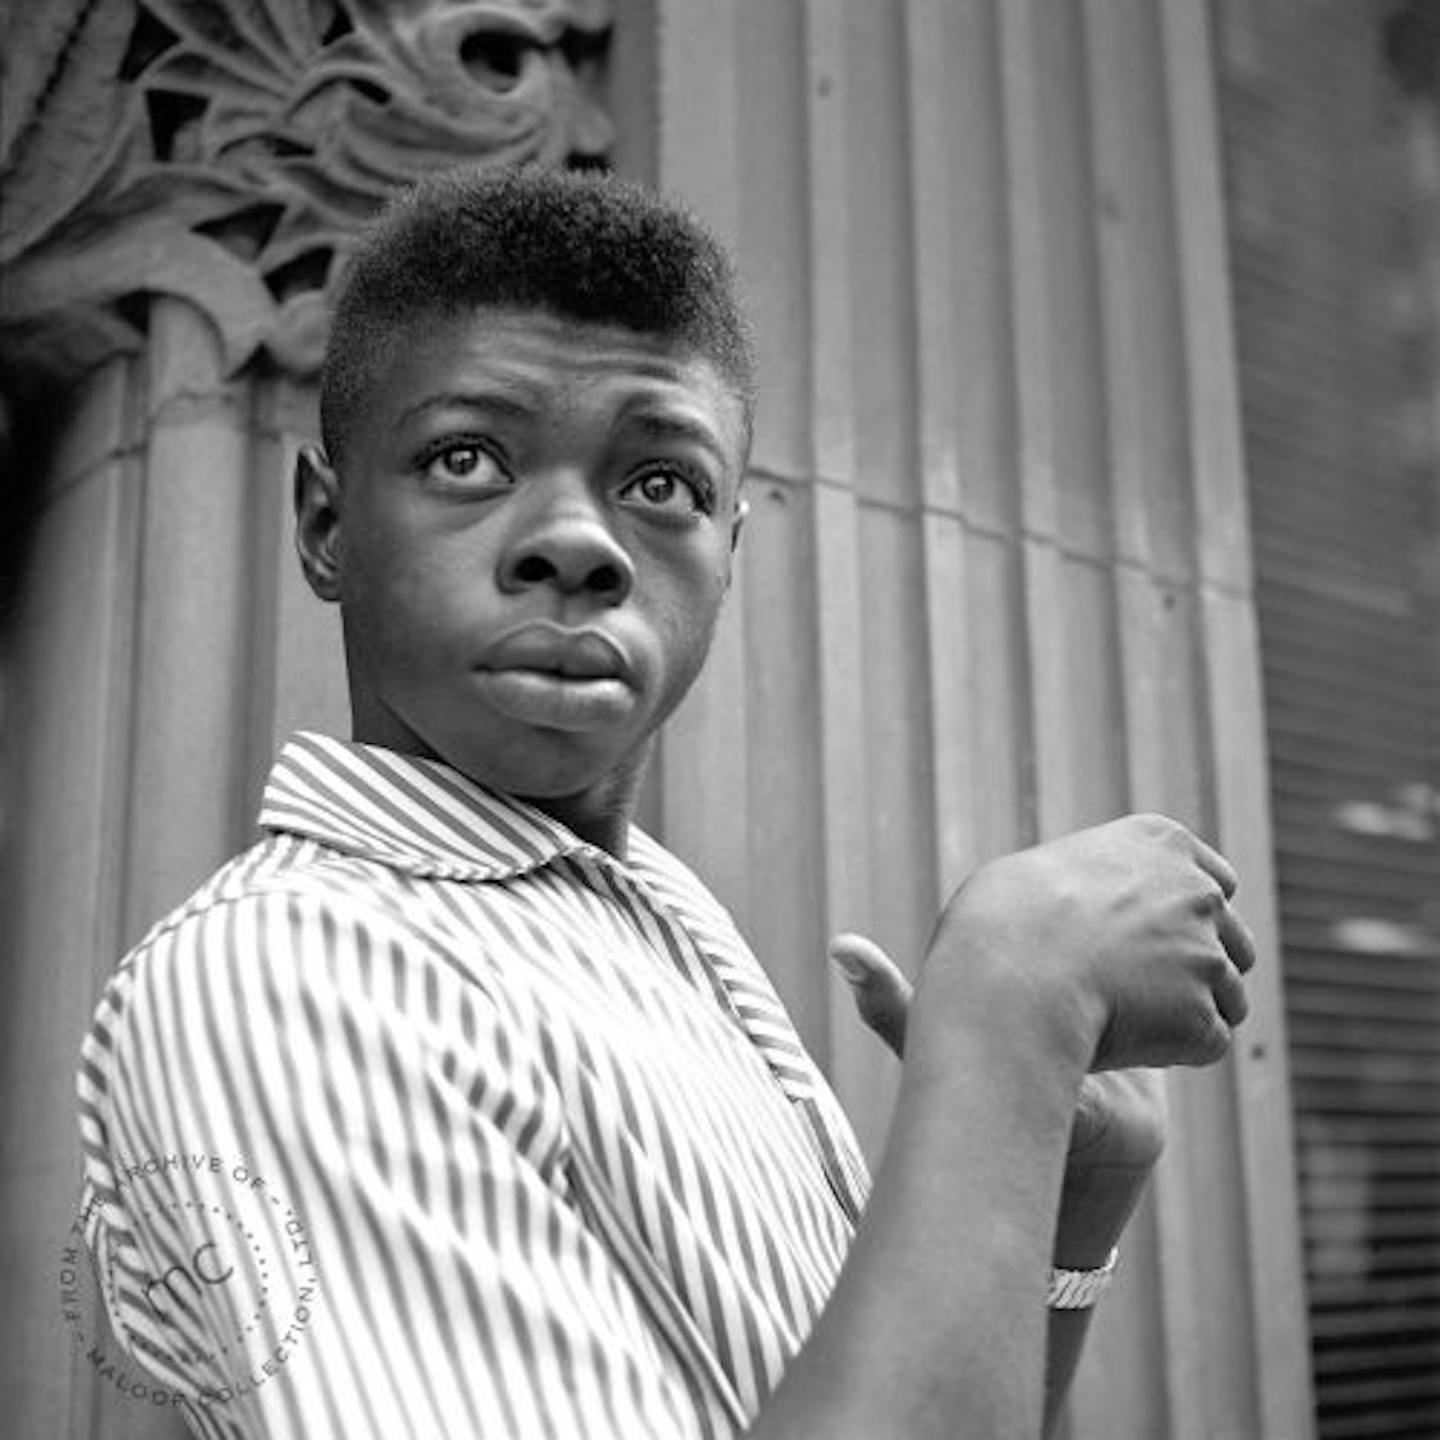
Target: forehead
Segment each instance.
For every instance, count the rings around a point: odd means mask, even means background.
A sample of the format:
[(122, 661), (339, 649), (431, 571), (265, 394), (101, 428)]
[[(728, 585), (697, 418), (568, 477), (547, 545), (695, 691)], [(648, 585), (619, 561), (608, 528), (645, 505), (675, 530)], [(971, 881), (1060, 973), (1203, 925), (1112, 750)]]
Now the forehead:
[(395, 331), (373, 369), (359, 428), (406, 426), (420, 417), (449, 408), (494, 409), (521, 419), (579, 418), (603, 427), (625, 418), (675, 421), (710, 430), (725, 459), (739, 465), (743, 459), (744, 406), (710, 359), (664, 337), (615, 325), (577, 321), (540, 309), (482, 306), (459, 315), (420, 317)]

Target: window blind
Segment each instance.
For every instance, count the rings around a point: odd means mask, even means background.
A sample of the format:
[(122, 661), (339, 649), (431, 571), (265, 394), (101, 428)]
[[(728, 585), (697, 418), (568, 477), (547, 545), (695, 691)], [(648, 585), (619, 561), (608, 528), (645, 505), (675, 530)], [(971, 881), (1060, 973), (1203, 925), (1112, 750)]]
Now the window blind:
[(1320, 1438), (1440, 1436), (1440, 645), (1436, 624), (1440, 586), (1440, 366), (1440, 98), (1426, 89), (1434, 70), (1396, 68), (1397, 39), (1408, 61), (1428, 41), (1424, 7), (1336, 0), (1283, 0), (1257, 7), (1239, 1), (1219, 6), (1220, 74), (1241, 382), (1270, 746), (1279, 892), (1318, 1431)]

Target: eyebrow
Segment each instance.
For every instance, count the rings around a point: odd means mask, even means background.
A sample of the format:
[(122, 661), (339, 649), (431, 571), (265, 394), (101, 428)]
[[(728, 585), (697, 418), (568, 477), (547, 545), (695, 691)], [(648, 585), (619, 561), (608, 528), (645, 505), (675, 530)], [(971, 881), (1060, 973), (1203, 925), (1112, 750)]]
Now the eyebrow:
[(435, 411), (456, 410), (496, 413), (515, 419), (533, 419), (541, 413), (542, 406), (518, 392), (487, 389), (479, 391), (452, 390), (426, 397), (407, 407), (397, 418), (397, 424), (402, 425)]
[(647, 438), (662, 441), (688, 441), (709, 450), (717, 460), (723, 463), (726, 457), (722, 441), (711, 426), (688, 415), (637, 407), (625, 410), (619, 418), (619, 427), (637, 429)]

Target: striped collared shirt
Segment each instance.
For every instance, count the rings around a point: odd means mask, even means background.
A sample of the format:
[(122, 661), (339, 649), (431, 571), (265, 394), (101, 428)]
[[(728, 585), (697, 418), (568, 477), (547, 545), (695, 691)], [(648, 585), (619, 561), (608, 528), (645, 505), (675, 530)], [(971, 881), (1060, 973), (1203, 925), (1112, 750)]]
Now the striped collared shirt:
[(865, 1194), (864, 1164), (835, 1098), (800, 1043), (773, 988), (722, 907), (684, 866), (636, 828), (622, 862), (532, 808), (481, 789), (443, 765), (304, 734), (281, 752), (264, 795), (262, 838), (149, 933), (109, 983), (83, 1050), (79, 1086), (86, 1194), (83, 1229), (117, 1342), (204, 1435), (348, 1440), (503, 1436), (724, 1437), (744, 1428), (801, 1344), (831, 1292)]

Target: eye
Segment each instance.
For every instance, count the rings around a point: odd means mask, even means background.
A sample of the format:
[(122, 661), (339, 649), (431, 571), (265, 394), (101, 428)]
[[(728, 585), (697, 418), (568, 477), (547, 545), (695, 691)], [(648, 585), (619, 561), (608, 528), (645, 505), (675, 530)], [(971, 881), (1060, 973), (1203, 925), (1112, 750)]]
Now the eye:
[(427, 447), (419, 456), (418, 467), (426, 478), (438, 484), (469, 489), (485, 489), (508, 485), (509, 477), (499, 459), (486, 444), (474, 439), (452, 438)]
[(710, 487), (699, 478), (673, 466), (664, 466), (647, 470), (627, 482), (620, 493), (626, 501), (649, 510), (678, 517), (684, 517), (710, 513), (712, 503)]

